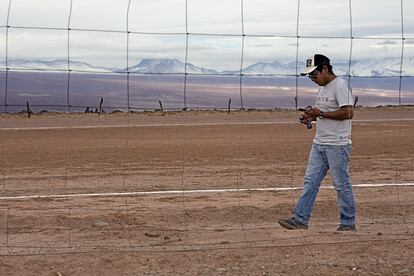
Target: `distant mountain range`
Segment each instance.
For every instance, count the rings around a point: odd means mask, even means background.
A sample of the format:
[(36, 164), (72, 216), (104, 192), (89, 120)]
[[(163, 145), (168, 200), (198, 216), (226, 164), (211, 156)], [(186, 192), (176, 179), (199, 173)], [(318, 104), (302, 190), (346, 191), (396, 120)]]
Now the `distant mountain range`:
[[(183, 73), (185, 72), (195, 74), (219, 74), (218, 71), (200, 67), (194, 65), (187, 62), (187, 67), (185, 70), (185, 63), (179, 60), (175, 59), (144, 59), (136, 65), (129, 68), (129, 72), (140, 73)], [(128, 70), (124, 69), (120, 71), (123, 72)]]
[[(192, 74), (208, 74), (212, 75), (227, 74), (239, 74), (241, 70), (231, 70), (221, 71), (200, 67), (187, 62), (187, 68), (184, 62), (177, 59), (144, 59), (133, 66), (129, 67), (129, 72), (145, 74), (182, 74), (185, 72)], [(351, 75), (358, 76), (370, 76), (374, 77), (395, 76), (399, 76), (400, 62), (400, 58), (383, 58), (379, 59), (365, 59), (352, 61), (351, 66)], [(296, 62), (284, 63), (277, 61), (271, 62), (258, 62), (243, 68), (242, 73), (246, 75), (279, 75), (283, 76), (296, 74)], [(68, 60), (8, 60), (8, 67), (12, 69), (39, 70), (66, 71), (68, 67)], [(84, 62), (76, 61), (70, 61), (70, 68), (75, 71), (92, 72), (117, 73), (127, 72), (127, 68), (112, 68), (100, 66), (95, 66)], [(403, 75), (414, 76), (414, 57), (406, 57), (403, 63)], [(339, 75), (347, 75), (349, 64), (348, 62), (339, 62), (333, 64), (334, 72)], [(305, 66), (303, 62), (298, 62), (299, 72)], [(5, 67), (5, 62), (0, 62), (0, 67)]]
[[(48, 70), (67, 71), (68, 65), (68, 61), (63, 59), (53, 60), (38, 60), (32, 59), (28, 60), (20, 59), (13, 60), (8, 60), (8, 67), (12, 69), (37, 70)], [(116, 68), (107, 68), (98, 66), (94, 66), (84, 62), (75, 61), (71, 60), (70, 63), (70, 67), (80, 71), (90, 71), (109, 72), (113, 72)], [(3, 67), (5, 66), (5, 62), (0, 62), (0, 66)]]

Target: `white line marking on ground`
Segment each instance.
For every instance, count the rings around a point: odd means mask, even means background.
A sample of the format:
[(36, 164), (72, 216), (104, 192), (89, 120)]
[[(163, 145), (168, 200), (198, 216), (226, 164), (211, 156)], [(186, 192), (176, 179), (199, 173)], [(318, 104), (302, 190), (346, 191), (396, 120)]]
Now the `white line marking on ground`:
[[(126, 124), (118, 125), (99, 125), (77, 126), (63, 126), (41, 127), (6, 127), (0, 128), (0, 131), (21, 130), (49, 130), (72, 129), (84, 129), (107, 128), (116, 128), (139, 127), (165, 127), (188, 126), (208, 126), (231, 125), (258, 125), (281, 124), (300, 124), (296, 121), (269, 121), (247, 122), (243, 122), (241, 118), (239, 121), (225, 122), (216, 122), (194, 123), (179, 123), (167, 124), (169, 123), (161, 124), (134, 124), (124, 125)], [(360, 120), (353, 120), (353, 123), (374, 122), (387, 122), (414, 121), (414, 119), (408, 118), (403, 119), (382, 119)]]
[[(232, 125), (240, 125), (240, 122), (221, 122), (223, 123), (215, 122), (217, 123), (209, 122), (203, 123), (179, 123), (167, 124), (169, 123), (163, 124), (145, 124), (139, 125), (141, 124), (117, 125), (105, 125), (73, 126), (67, 126), (45, 127), (26, 127), (0, 128), (0, 130), (6, 131), (7, 130), (42, 130), (75, 129), (84, 129), (107, 128), (116, 128), (139, 127), (165, 127), (188, 126), (209, 126)], [(262, 121), (264, 122), (244, 122), (243, 125), (255, 125), (278, 124), (292, 124), (298, 122), (288, 122), (290, 121), (282, 122), (268, 122)]]
[[(268, 188), (250, 188), (232, 189), (190, 190), (177, 190), (155, 191), (129, 192), (100, 193), (67, 194), (37, 195), (18, 196), (0, 197), (0, 200), (8, 200), (31, 199), (54, 198), (66, 198), (89, 197), (111, 197), (134, 196), (157, 195), (182, 194), (207, 193), (220, 193), (235, 192), (278, 191), (282, 191), (301, 190), (303, 187), (286, 187), (274, 188), (270, 187)], [(408, 186), (414, 186), (414, 183), (387, 183), (385, 184), (357, 184), (351, 185), (355, 188), (366, 188), (385, 187)], [(322, 186), (321, 189), (334, 189), (334, 186)]]

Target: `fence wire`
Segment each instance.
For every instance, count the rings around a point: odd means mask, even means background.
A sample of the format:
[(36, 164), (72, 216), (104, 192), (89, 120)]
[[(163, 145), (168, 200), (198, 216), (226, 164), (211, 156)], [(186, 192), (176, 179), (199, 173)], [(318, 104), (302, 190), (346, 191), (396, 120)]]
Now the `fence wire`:
[[(64, 191), (67, 195), (65, 207), (39, 208), (26, 209), (9, 207), (5, 209), (5, 223), (2, 229), (6, 234), (4, 243), (0, 247), (7, 250), (0, 255), (26, 255), (95, 252), (111, 251), (134, 252), (163, 252), (167, 251), (184, 252), (207, 250), (224, 250), (236, 248), (261, 248), (295, 246), (305, 244), (330, 244), (391, 241), (398, 240), (413, 240), (413, 235), (408, 225), (412, 223), (406, 215), (407, 207), (398, 186), (395, 186), (399, 204), (399, 211), (403, 218), (382, 222), (405, 228), (401, 233), (388, 232), (383, 236), (376, 236), (365, 234), (357, 234), (340, 239), (334, 234), (323, 234), (324, 241), (313, 242), (312, 238), (320, 238), (321, 236), (302, 232), (296, 237), (270, 237), (266, 239), (253, 239), (246, 237), (257, 231), (274, 231), (274, 224), (249, 225), (242, 216), (242, 205), (241, 197), (237, 195), (235, 207), (237, 218), (233, 225), (220, 227), (196, 226), (190, 224), (189, 208), (185, 191), (185, 171), (191, 164), (186, 138), (177, 138), (182, 141), (181, 172), (181, 223), (173, 228), (165, 226), (167, 217), (158, 217), (157, 225), (146, 226), (133, 219), (140, 216), (143, 210), (135, 205), (140, 196), (126, 197), (120, 200), (118, 208), (79, 207), (72, 204), (71, 190), (68, 186), (71, 166), (69, 162), (71, 137), (68, 131), (65, 137), (65, 150)], [(298, 108), (299, 90), (299, 44), (304, 39), (342, 39), (350, 42), (350, 46), (347, 77), (350, 83), (353, 78), (369, 78), (371, 77), (351, 75), (351, 68), (355, 40), (364, 40), (369, 38), (353, 36), (352, 13), (352, 0), (349, 0), (349, 15), (350, 19), (349, 36), (302, 36), (299, 31), (301, 8), (301, 0), (297, 1), (296, 36), (286, 36), (251, 34), (245, 34), (244, 12), (246, 8), (243, 0), (240, 0), (240, 11), (241, 15), (240, 34), (196, 33), (189, 32), (188, 13), (188, 0), (185, 1), (185, 33), (173, 33), (135, 32), (130, 30), (129, 21), (131, 0), (127, 1), (125, 30), (80, 29), (71, 27), (73, 0), (70, 1), (69, 15), (66, 28), (22, 26), (10, 26), (10, 12), (14, 1), (10, 0), (8, 5), (7, 26), (1, 26), (6, 32), (5, 89), (4, 112), (8, 112), (8, 107), (25, 107), (25, 104), (10, 104), (8, 100), (9, 96), (9, 73), (14, 72), (38, 71), (43, 72), (58, 72), (67, 74), (66, 91), (66, 104), (58, 105), (31, 105), (46, 107), (59, 107), (69, 113), (80, 107), (84, 108), (89, 105), (79, 105), (71, 103), (72, 79), (74, 73), (92, 73), (100, 75), (114, 74), (97, 71), (85, 71), (72, 68), (71, 38), (74, 31), (84, 32), (115, 33), (126, 35), (126, 71), (114, 73), (125, 77), (126, 97), (125, 105), (104, 106), (107, 108), (122, 109), (129, 111), (145, 109), (141, 106), (131, 103), (131, 75), (177, 75), (183, 77), (182, 110), (188, 110), (188, 76), (232, 76), (238, 79), (240, 109), (245, 109), (244, 92), (245, 41), (246, 37), (255, 38), (290, 38), (296, 41), (295, 74), (255, 74), (247, 76), (264, 77), (275, 77), (282, 76), (295, 78), (295, 103), (293, 108)], [(10, 29), (37, 30), (52, 30), (66, 32), (67, 37), (67, 69), (51, 70), (39, 68), (30, 69), (12, 68), (9, 64), (9, 33)], [(185, 35), (185, 60), (184, 73), (138, 73), (130, 71), (130, 38), (132, 34), (165, 36), (176, 35)], [(240, 64), (239, 73), (225, 73), (213, 74), (188, 72), (190, 47), (188, 42), (192, 36), (211, 37), (239, 37), (241, 41)], [(89, 225), (78, 225), (82, 212), (102, 212), (105, 216), (114, 211), (119, 217), (126, 216), (126, 223), (120, 223), (110, 227), (103, 222), (100, 227), (119, 239), (115, 242), (104, 239), (91, 244), (77, 244), (77, 239), (84, 232), (98, 233), (100, 231)], [(50, 216), (57, 221), (53, 227), (47, 225), (24, 229), (13, 224), (19, 221), (19, 212), (47, 212), (44, 217)], [(241, 239), (223, 243), (223, 241), (192, 242), (188, 234), (233, 232), (243, 234)], [(29, 243), (22, 244), (12, 240), (15, 234), (24, 234), (36, 236), (37, 231), (46, 233), (58, 230), (58, 245), (52, 245), (52, 240), (46, 241), (44, 245), (38, 245), (36, 239), (30, 240), (36, 244)], [(402, 79), (413, 76), (403, 75), (403, 68), (405, 41), (403, 13), (403, 1), (401, 0), (401, 60), (399, 70), (398, 105), (402, 105)], [(236, 138), (238, 145), (236, 164), (236, 175), (235, 190), (240, 191), (240, 175), (243, 146), (244, 139), (241, 135)], [(143, 232), (146, 237), (155, 238), (164, 237), (164, 241), (147, 244), (132, 236), (135, 231)], [(169, 237), (156, 232), (162, 228), (178, 234), (180, 239), (169, 244)], [(122, 191), (128, 192), (127, 185), (128, 165), (125, 161), (125, 166), (120, 174), (122, 179)], [(135, 138), (127, 134), (123, 139), (123, 150), (126, 151)], [(293, 169), (291, 169), (290, 182), (291, 198), (295, 198), (293, 180)], [(7, 197), (5, 170), (3, 168), (3, 195)], [(373, 221), (358, 221), (359, 227), (369, 227)], [(131, 126), (129, 112), (126, 118), (128, 130)], [(70, 128), (70, 118), (67, 116), (66, 127)], [(243, 127), (245, 122), (240, 118), (238, 126)], [(399, 164), (399, 157), (395, 155), (394, 160)], [(396, 39), (383, 37), (370, 39)], [(5, 158), (2, 154), (2, 162), (5, 163)], [(65, 214), (63, 219), (58, 215)], [(220, 143), (219, 138), (215, 142)], [(398, 178), (396, 173), (396, 183)]]

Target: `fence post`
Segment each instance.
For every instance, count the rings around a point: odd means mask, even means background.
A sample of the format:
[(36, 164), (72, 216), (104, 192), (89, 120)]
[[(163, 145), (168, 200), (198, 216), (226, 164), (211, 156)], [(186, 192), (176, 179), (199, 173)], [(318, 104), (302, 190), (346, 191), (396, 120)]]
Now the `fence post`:
[(228, 104), (228, 116), (230, 114), (231, 108), (231, 99), (229, 99)]
[(27, 114), (28, 118), (31, 118), (31, 112), (29, 104), (29, 101), (27, 101)]
[(159, 100), (160, 109), (161, 109), (162, 116), (165, 116), (165, 114), (161, 100)]
[(102, 111), (103, 97), (101, 97), (99, 108), (98, 116), (100, 116)]
[(359, 97), (357, 96), (355, 96), (354, 107), (355, 108), (357, 103), (359, 99)]

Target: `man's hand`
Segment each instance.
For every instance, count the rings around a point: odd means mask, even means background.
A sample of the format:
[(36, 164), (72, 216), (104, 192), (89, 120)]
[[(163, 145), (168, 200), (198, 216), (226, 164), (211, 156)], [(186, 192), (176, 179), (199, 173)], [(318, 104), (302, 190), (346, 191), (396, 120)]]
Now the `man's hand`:
[[(334, 111), (327, 112), (323, 112), (323, 118), (325, 118), (335, 120), (343, 120), (352, 119), (353, 117), (353, 110), (352, 105), (348, 106), (343, 106), (338, 109)], [(321, 116), (321, 110), (317, 108), (313, 107), (309, 108), (308, 110), (308, 108), (304, 111), (304, 115), (308, 117), (312, 117), (315, 121), (317, 117)]]
[(300, 109), (298, 110), (303, 112), (303, 113), (299, 119), (300, 123), (305, 124), (309, 130), (310, 129), (312, 128), (312, 121), (315, 121), (316, 119), (315, 117), (307, 115), (312, 108), (312, 106), (308, 106), (304, 109)]
[(311, 129), (312, 128), (312, 124), (313, 118), (311, 117), (307, 117), (306, 115), (302, 115), (299, 119), (300, 123), (304, 124), (306, 125), (308, 129)]
[(302, 116), (300, 118), (300, 122), (304, 124), (307, 124), (308, 121), (316, 121), (316, 116), (313, 115), (313, 112), (314, 108), (310, 105), (305, 108), (299, 108), (298, 110), (303, 112)]
[(313, 107), (310, 108), (304, 111), (305, 116), (310, 117), (315, 119), (321, 115), (321, 110), (317, 108)]

